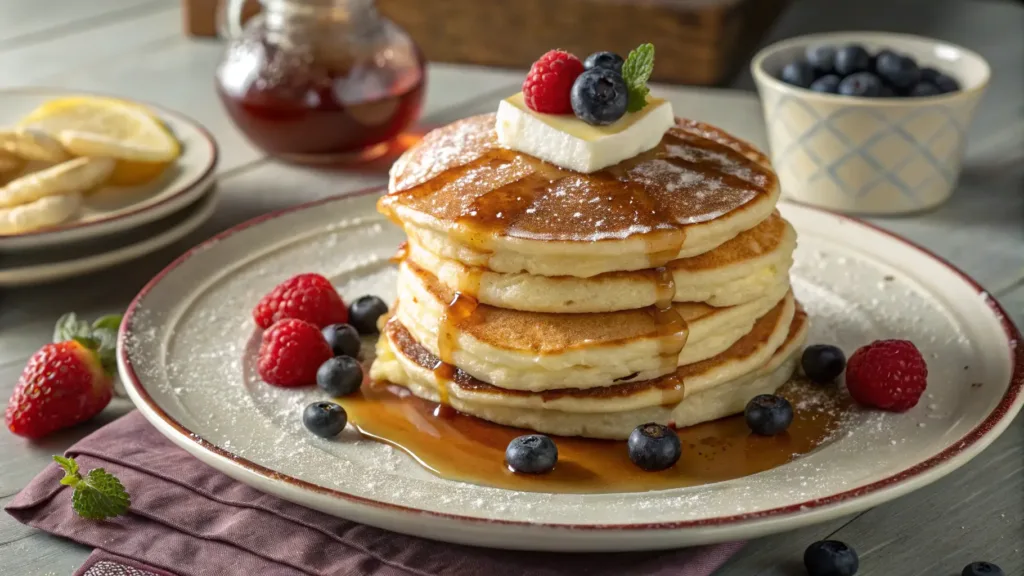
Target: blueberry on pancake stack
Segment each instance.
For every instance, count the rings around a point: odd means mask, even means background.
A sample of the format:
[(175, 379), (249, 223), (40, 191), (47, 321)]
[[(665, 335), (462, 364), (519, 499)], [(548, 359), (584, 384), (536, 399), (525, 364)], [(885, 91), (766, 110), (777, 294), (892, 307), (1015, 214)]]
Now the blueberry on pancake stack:
[(433, 131), (403, 155), (391, 170), (389, 189), (378, 208), (404, 229), (409, 239), (398, 273), (398, 298), (380, 338), (370, 377), (404, 386), (414, 394), (488, 421), (557, 435), (625, 439), (636, 426), (650, 422), (682, 427), (739, 413), (753, 396), (776, 391), (793, 373), (806, 333), (807, 319), (790, 291), (789, 275), (796, 233), (775, 209), (780, 189), (765, 154), (711, 125), (675, 118), (669, 103), (642, 93), (643, 106), (630, 105), (612, 122), (596, 126), (589, 118), (609, 118), (607, 110), (570, 116), (536, 109), (557, 110), (557, 103), (532, 103), (531, 75), (521, 93), (502, 101), (498, 113), (471, 117)]

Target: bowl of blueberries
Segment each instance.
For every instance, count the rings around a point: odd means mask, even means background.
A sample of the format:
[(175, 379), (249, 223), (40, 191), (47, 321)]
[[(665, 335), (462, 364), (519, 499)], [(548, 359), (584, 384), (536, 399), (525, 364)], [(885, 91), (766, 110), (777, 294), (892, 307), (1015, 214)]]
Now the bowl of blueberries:
[(849, 32), (807, 35), (778, 42), (763, 49), (752, 59), (752, 71), (762, 104), (773, 165), (779, 177), (784, 197), (840, 212), (870, 215), (893, 215), (920, 212), (938, 206), (950, 197), (959, 177), (968, 129), (977, 105), (989, 81), (990, 69), (985, 60), (973, 51), (938, 40), (902, 34), (875, 32)]

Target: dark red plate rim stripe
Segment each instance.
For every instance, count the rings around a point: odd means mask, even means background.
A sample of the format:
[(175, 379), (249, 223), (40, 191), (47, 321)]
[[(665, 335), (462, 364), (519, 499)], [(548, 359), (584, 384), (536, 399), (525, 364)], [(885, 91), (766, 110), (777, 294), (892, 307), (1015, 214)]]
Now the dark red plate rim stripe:
[(574, 525), (486, 519), (426, 510), (380, 502), (321, 486), (280, 473), (235, 455), (199, 437), (176, 421), (157, 405), (139, 379), (126, 352), (125, 337), (131, 330), (134, 314), (143, 298), (167, 275), (196, 253), (236, 233), (285, 214), (346, 198), (383, 192), (383, 187), (376, 187), (327, 198), (263, 215), (222, 232), (186, 252), (154, 277), (138, 294), (127, 309), (120, 331), (118, 353), (132, 385), (149, 408), (176, 431), (208, 452), (232, 461), (251, 472), (272, 480), (280, 480), (302, 489), (372, 507), (413, 514), (420, 514), (467, 522), (545, 527), (573, 530), (665, 530), (733, 524), (760, 518), (782, 516), (850, 500), (882, 489), (919, 475), (956, 456), (985, 436), (996, 424), (1005, 418), (1024, 387), (1024, 347), (1021, 333), (1000, 305), (975, 281), (947, 261), (921, 246), (862, 220), (803, 205), (804, 207), (860, 224), (908, 245), (946, 266), (976, 290), (984, 299), (1003, 326), (1014, 366), (1009, 387), (1005, 395), (985, 420), (959, 440), (938, 454), (901, 472), (870, 484), (826, 497), (763, 511), (690, 521), (635, 524)]
[(159, 105), (143, 101), (101, 93), (60, 88), (31, 87), (0, 90), (0, 95), (7, 93), (16, 93), (29, 94), (37, 92), (47, 92), (64, 93), (71, 97), (82, 95), (108, 98), (142, 105), (155, 111), (158, 117), (171, 117), (186, 124), (190, 124), (193, 129), (197, 130), (204, 139), (210, 150), (211, 162), (204, 172), (186, 184), (177, 192), (155, 203), (146, 205), (120, 214), (86, 222), (48, 228), (36, 231), (13, 234), (0, 234), (0, 240), (18, 238), (29, 238), (69, 231), (84, 229), (131, 217), (157, 208), (174, 201), (207, 180), (219, 164), (219, 151), (215, 139), (209, 131), (192, 118)]

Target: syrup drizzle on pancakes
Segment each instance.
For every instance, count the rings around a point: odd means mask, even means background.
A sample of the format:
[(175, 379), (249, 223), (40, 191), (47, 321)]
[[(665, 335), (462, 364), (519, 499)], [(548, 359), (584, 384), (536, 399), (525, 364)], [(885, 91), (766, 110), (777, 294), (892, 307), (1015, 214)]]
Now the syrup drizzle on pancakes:
[[(592, 174), (579, 174), (498, 146), (492, 114), (465, 119), (431, 133), (394, 166), (392, 191), (379, 201), (380, 210), (398, 223), (394, 208), (400, 204), (454, 224), (451, 238), (484, 254), (490, 251), (490, 239), (500, 235), (535, 240), (592, 242), (642, 236), (658, 299), (650, 311), (660, 327), (662, 373), (672, 375), (687, 336), (687, 324), (672, 305), (676, 290), (674, 277), (665, 266), (681, 252), (687, 225), (713, 220), (776, 188), (777, 180), (762, 152), (710, 126), (686, 120), (669, 130), (656, 148)], [(447, 404), (448, 384), (456, 374), (454, 356), (457, 351), (459, 325), (471, 319), (477, 308), (481, 271), (470, 268), (459, 277), (457, 291), (443, 313), (438, 332), (439, 357), (433, 371), (443, 406)], [(681, 379), (662, 389), (664, 404), (677, 404), (684, 396)]]

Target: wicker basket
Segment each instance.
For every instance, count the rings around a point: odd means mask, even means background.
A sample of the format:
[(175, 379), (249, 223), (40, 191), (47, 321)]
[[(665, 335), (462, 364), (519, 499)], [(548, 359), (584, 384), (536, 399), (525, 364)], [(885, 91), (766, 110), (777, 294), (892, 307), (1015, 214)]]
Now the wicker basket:
[(687, 84), (714, 85), (726, 82), (744, 64), (754, 48), (785, 5), (787, 0), (377, 0), (378, 9), (408, 31), (421, 47), (429, 60), (522, 68), (528, 67), (543, 52), (556, 47), (584, 56), (594, 51), (609, 50), (625, 55), (631, 49), (644, 42), (654, 43), (658, 54), (653, 80)]

